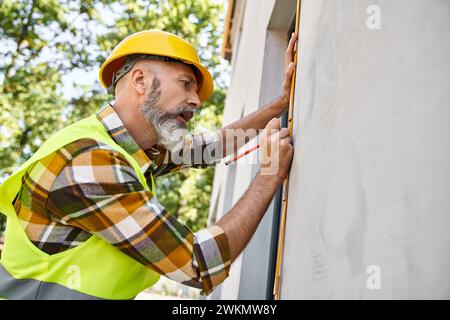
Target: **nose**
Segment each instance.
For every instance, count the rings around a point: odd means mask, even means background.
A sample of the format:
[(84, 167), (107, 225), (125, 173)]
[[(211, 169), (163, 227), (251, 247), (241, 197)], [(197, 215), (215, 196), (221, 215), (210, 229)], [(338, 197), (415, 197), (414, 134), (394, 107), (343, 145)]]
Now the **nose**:
[(189, 95), (188, 104), (192, 107), (196, 109), (199, 109), (201, 107), (202, 103), (197, 92), (195, 91), (193, 91), (192, 94)]

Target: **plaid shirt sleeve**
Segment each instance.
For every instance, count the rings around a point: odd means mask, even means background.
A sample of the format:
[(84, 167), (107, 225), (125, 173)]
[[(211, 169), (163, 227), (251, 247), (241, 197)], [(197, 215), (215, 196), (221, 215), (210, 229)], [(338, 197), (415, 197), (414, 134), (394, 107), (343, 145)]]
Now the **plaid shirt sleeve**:
[(182, 169), (189, 168), (205, 168), (208, 166), (215, 165), (222, 157), (222, 140), (218, 131), (205, 131), (198, 134), (188, 134), (182, 137), (179, 143), (170, 151), (163, 147), (159, 146), (157, 150), (155, 162), (158, 166), (157, 170), (155, 172), (155, 176), (161, 176), (170, 173), (176, 172)]
[(54, 221), (79, 228), (100, 237), (140, 263), (171, 279), (183, 284), (203, 289), (201, 293), (207, 295), (229, 275), (230, 263), (228, 240), (223, 230), (215, 225), (194, 233), (163, 208), (151, 192), (144, 190), (131, 166), (123, 156), (107, 147), (103, 147), (81, 153), (65, 166), (55, 180), (48, 197), (47, 208)]

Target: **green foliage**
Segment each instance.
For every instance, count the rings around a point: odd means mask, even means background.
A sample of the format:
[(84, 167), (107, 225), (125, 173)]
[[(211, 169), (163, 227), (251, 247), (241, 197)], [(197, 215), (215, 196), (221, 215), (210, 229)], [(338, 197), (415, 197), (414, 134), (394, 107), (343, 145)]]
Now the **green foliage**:
[(78, 67), (92, 68), (94, 60), (89, 58), (89, 48), (95, 46), (95, 40), (86, 26), (93, 17), (93, 12), (84, 8), (91, 5), (95, 1), (82, 1), (83, 5), (74, 5), (73, 1), (41, 0), (15, 1), (5, 0), (0, 4), (0, 37), (1, 41), (0, 62), (0, 133), (0, 181), (5, 179), (19, 164), (31, 156), (46, 138), (65, 124), (63, 115), (68, 102), (59, 91), (62, 86), (62, 76)]
[[(61, 93), (64, 77), (74, 71), (88, 72), (100, 66), (114, 46), (127, 35), (144, 29), (160, 29), (178, 34), (195, 45), (203, 61), (216, 78), (219, 74), (218, 41), (220, 37), (219, 24), (223, 9), (221, 4), (211, 0), (151, 0), (145, 1), (119, 0), (21, 0), (2, 0), (0, 4), (0, 182), (4, 179), (35, 152), (42, 142), (57, 130), (94, 112), (111, 98), (98, 86), (77, 86), (80, 94), (69, 99)], [(204, 226), (207, 218), (214, 169), (189, 170), (162, 178), (157, 182), (159, 198), (163, 205), (195, 230)], [(192, 122), (199, 128), (220, 127), (225, 93), (222, 88), (216, 88), (214, 95)]]
[[(0, 137), (0, 166), (5, 174), (11, 173), (18, 163), (24, 159), (28, 158), (55, 129), (61, 126), (61, 114), (64, 101), (61, 95), (57, 91), (57, 84), (60, 83), (60, 76), (57, 70), (50, 67), (44, 64), (39, 64), (34, 67), (27, 69), (18, 69), (3, 88), (4, 93), (1, 98), (2, 111), (0, 114), (0, 119), (2, 134)], [(33, 82), (29, 82), (30, 77), (36, 80)]]

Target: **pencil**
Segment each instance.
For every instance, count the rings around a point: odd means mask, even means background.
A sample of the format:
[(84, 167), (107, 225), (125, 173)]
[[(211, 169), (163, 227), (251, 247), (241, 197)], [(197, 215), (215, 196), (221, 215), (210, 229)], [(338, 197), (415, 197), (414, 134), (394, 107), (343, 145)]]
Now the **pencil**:
[(243, 157), (253, 151), (258, 149), (260, 146), (258, 143), (257, 145), (247, 150), (239, 155), (236, 156), (229, 160), (225, 162), (225, 165), (228, 165), (233, 162)]

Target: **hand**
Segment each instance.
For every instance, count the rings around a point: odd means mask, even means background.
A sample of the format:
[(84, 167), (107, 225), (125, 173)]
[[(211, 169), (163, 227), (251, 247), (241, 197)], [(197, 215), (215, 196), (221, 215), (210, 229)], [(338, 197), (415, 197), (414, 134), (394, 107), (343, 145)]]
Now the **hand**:
[(289, 107), (290, 94), (293, 74), (295, 68), (294, 57), (297, 48), (296, 44), (297, 36), (294, 32), (292, 35), (285, 53), (285, 67), (283, 85), (283, 91), (281, 99), (286, 109)]
[(280, 120), (274, 117), (267, 125), (260, 135), (260, 140), (261, 172), (262, 175), (270, 175), (274, 176), (280, 180), (280, 182), (285, 178), (290, 168), (293, 156), (293, 147), (291, 143), (291, 139), (288, 128), (280, 128)]

